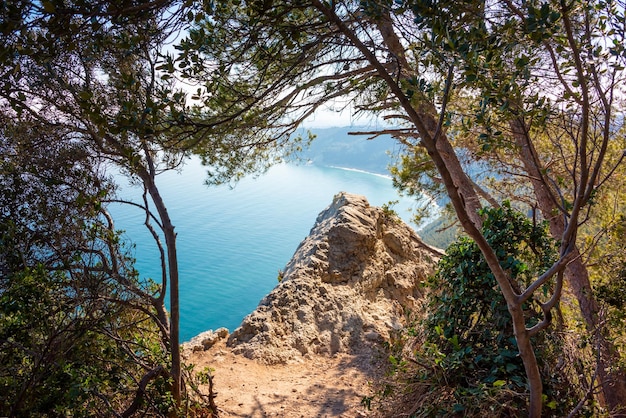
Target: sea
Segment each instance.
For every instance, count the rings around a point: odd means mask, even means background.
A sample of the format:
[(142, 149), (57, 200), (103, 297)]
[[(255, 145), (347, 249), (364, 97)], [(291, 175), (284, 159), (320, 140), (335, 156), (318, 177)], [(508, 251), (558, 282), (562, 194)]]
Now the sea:
[[(255, 309), (262, 298), (278, 284), (278, 274), (291, 258), (300, 243), (309, 233), (319, 213), (331, 203), (334, 195), (342, 191), (364, 195), (372, 205), (380, 206), (398, 200), (392, 207), (407, 223), (411, 223), (411, 210), (416, 204), (415, 199), (401, 196), (394, 190), (390, 177), (346, 168), (317, 166), (313, 164), (283, 164), (272, 167), (263, 175), (245, 177), (234, 185), (210, 186), (205, 185), (206, 171), (198, 159), (191, 159), (180, 172), (172, 171), (158, 175), (157, 182), (177, 233), (180, 279), (180, 315), (181, 341), (187, 341), (203, 331), (225, 327), (232, 331), (239, 326), (244, 317)], [(159, 254), (152, 238), (143, 223), (145, 216), (142, 211), (130, 205), (110, 204), (109, 210), (136, 260), (136, 266), (142, 278), (160, 279)], [(141, 202), (141, 189), (130, 184), (120, 175), (120, 197), (137, 202)]]

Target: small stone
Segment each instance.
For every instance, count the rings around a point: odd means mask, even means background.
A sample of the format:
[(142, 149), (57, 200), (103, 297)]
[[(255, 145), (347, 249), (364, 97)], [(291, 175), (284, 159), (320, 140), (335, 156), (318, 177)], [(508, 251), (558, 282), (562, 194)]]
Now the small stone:
[(383, 339), (381, 335), (378, 332), (374, 331), (370, 331), (365, 334), (365, 338), (370, 341), (375, 342), (379, 342), (383, 341)]

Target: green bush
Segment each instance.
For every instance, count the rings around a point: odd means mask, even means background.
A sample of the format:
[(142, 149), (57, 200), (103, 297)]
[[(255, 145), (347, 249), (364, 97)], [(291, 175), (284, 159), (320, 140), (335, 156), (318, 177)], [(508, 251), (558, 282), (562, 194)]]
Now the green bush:
[[(516, 346), (511, 318), (499, 288), (477, 245), (470, 238), (462, 237), (448, 247), (447, 252), (440, 262), (436, 273), (429, 281), (429, 310), (423, 324), (425, 342), (417, 353), (419, 363), (432, 365), (431, 369), (419, 377), (450, 389), (449, 396), (440, 399), (442, 403), (425, 405), (431, 414), (442, 415), (459, 413), (468, 414), (487, 413), (482, 409), (490, 405), (490, 416), (523, 414), (526, 403), (526, 374)], [(506, 203), (501, 208), (485, 209), (481, 214), (484, 220), (483, 233), (490, 245), (494, 248), (503, 268), (508, 271), (516, 289), (522, 289), (552, 264), (556, 257), (556, 244), (549, 238), (544, 224), (536, 224)], [(537, 355), (543, 370), (551, 370), (547, 364), (553, 357), (560, 339), (543, 333), (533, 339)], [(557, 408), (552, 395), (555, 386), (562, 383), (557, 375), (545, 377), (546, 409)], [(541, 318), (538, 306), (531, 301), (525, 307), (529, 327)], [(550, 289), (548, 284), (544, 290), (546, 295)], [(492, 408), (497, 404), (497, 411)]]
[(81, 145), (65, 139), (62, 132), (41, 129), (36, 126), (4, 123), (0, 128), (0, 416), (118, 416), (124, 413), (165, 414), (170, 407), (167, 378), (169, 346), (158, 326), (156, 304), (161, 302), (154, 297), (153, 283), (139, 279), (131, 258), (103, 207), (103, 201), (111, 197), (111, 186), (98, 169), (97, 163)]
[[(0, 298), (0, 416), (105, 416), (127, 408), (135, 397), (138, 382), (145, 373), (145, 368), (166, 363), (165, 351), (158, 337), (158, 332), (149, 316), (150, 306), (140, 299), (117, 294), (121, 289), (114, 289), (108, 294), (84, 288), (65, 272), (48, 270), (40, 265), (2, 276)], [(139, 410), (165, 411), (170, 407), (162, 398), (164, 392), (162, 379), (154, 379), (145, 390), (144, 398), (152, 403)]]

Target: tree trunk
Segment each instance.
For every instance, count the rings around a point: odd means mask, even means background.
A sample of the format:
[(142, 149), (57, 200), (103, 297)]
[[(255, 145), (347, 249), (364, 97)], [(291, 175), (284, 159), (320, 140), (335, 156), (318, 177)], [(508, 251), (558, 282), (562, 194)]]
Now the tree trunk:
[[(626, 405), (626, 375), (623, 370), (610, 371), (611, 364), (617, 364), (619, 360), (619, 354), (612, 343), (607, 337), (607, 331), (599, 322), (599, 308), (594, 298), (587, 269), (583, 263), (577, 248), (574, 248), (574, 260), (568, 265), (565, 273), (566, 281), (577, 299), (582, 316), (585, 321), (587, 330), (592, 334), (595, 341), (594, 347), (597, 351), (597, 373), (599, 382), (602, 388), (602, 397), (605, 404), (611, 411), (616, 411)], [(541, 173), (534, 147), (529, 139), (523, 122), (519, 120), (511, 121), (511, 126), (523, 165), (530, 178), (539, 208), (544, 218), (548, 220), (551, 234), (554, 239), (558, 241), (562, 239), (565, 229), (565, 224), (552, 194)], [(626, 416), (623, 411), (620, 416)]]
[(542, 404), (543, 386), (540, 372), (529, 334), (526, 328), (524, 313), (521, 304), (515, 304), (514, 306), (508, 305), (508, 309), (512, 317), (515, 337), (521, 360), (522, 359), (529, 386), (529, 407), (528, 414), (529, 418), (541, 418)]
[(181, 389), (182, 385), (180, 347), (179, 316), (179, 275), (177, 258), (176, 237), (173, 224), (169, 215), (165, 204), (152, 176), (146, 171), (141, 171), (140, 175), (151, 197), (159, 215), (166, 243), (168, 267), (170, 302), (170, 327), (169, 325), (171, 360), (171, 368), (170, 373), (172, 381), (172, 396), (178, 409), (181, 404)]
[(172, 388), (172, 395), (177, 407), (181, 406), (181, 394), (182, 386), (181, 367), (180, 344), (180, 337), (179, 276), (177, 260), (176, 237), (173, 226), (164, 205), (163, 207), (166, 218), (161, 215), (166, 242), (168, 258), (170, 285), (170, 344), (172, 364), (170, 373), (173, 381)]

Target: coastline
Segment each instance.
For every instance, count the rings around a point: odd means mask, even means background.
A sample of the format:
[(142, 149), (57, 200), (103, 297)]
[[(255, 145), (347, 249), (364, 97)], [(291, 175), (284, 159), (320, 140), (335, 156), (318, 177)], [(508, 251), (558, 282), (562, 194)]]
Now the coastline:
[[(342, 170), (360, 173), (371, 175), (391, 180), (393, 179), (391, 175), (379, 173), (361, 169), (349, 167), (330, 165), (318, 165), (318, 166), (323, 168), (323, 167)], [(313, 164), (315, 164), (314, 161)]]

